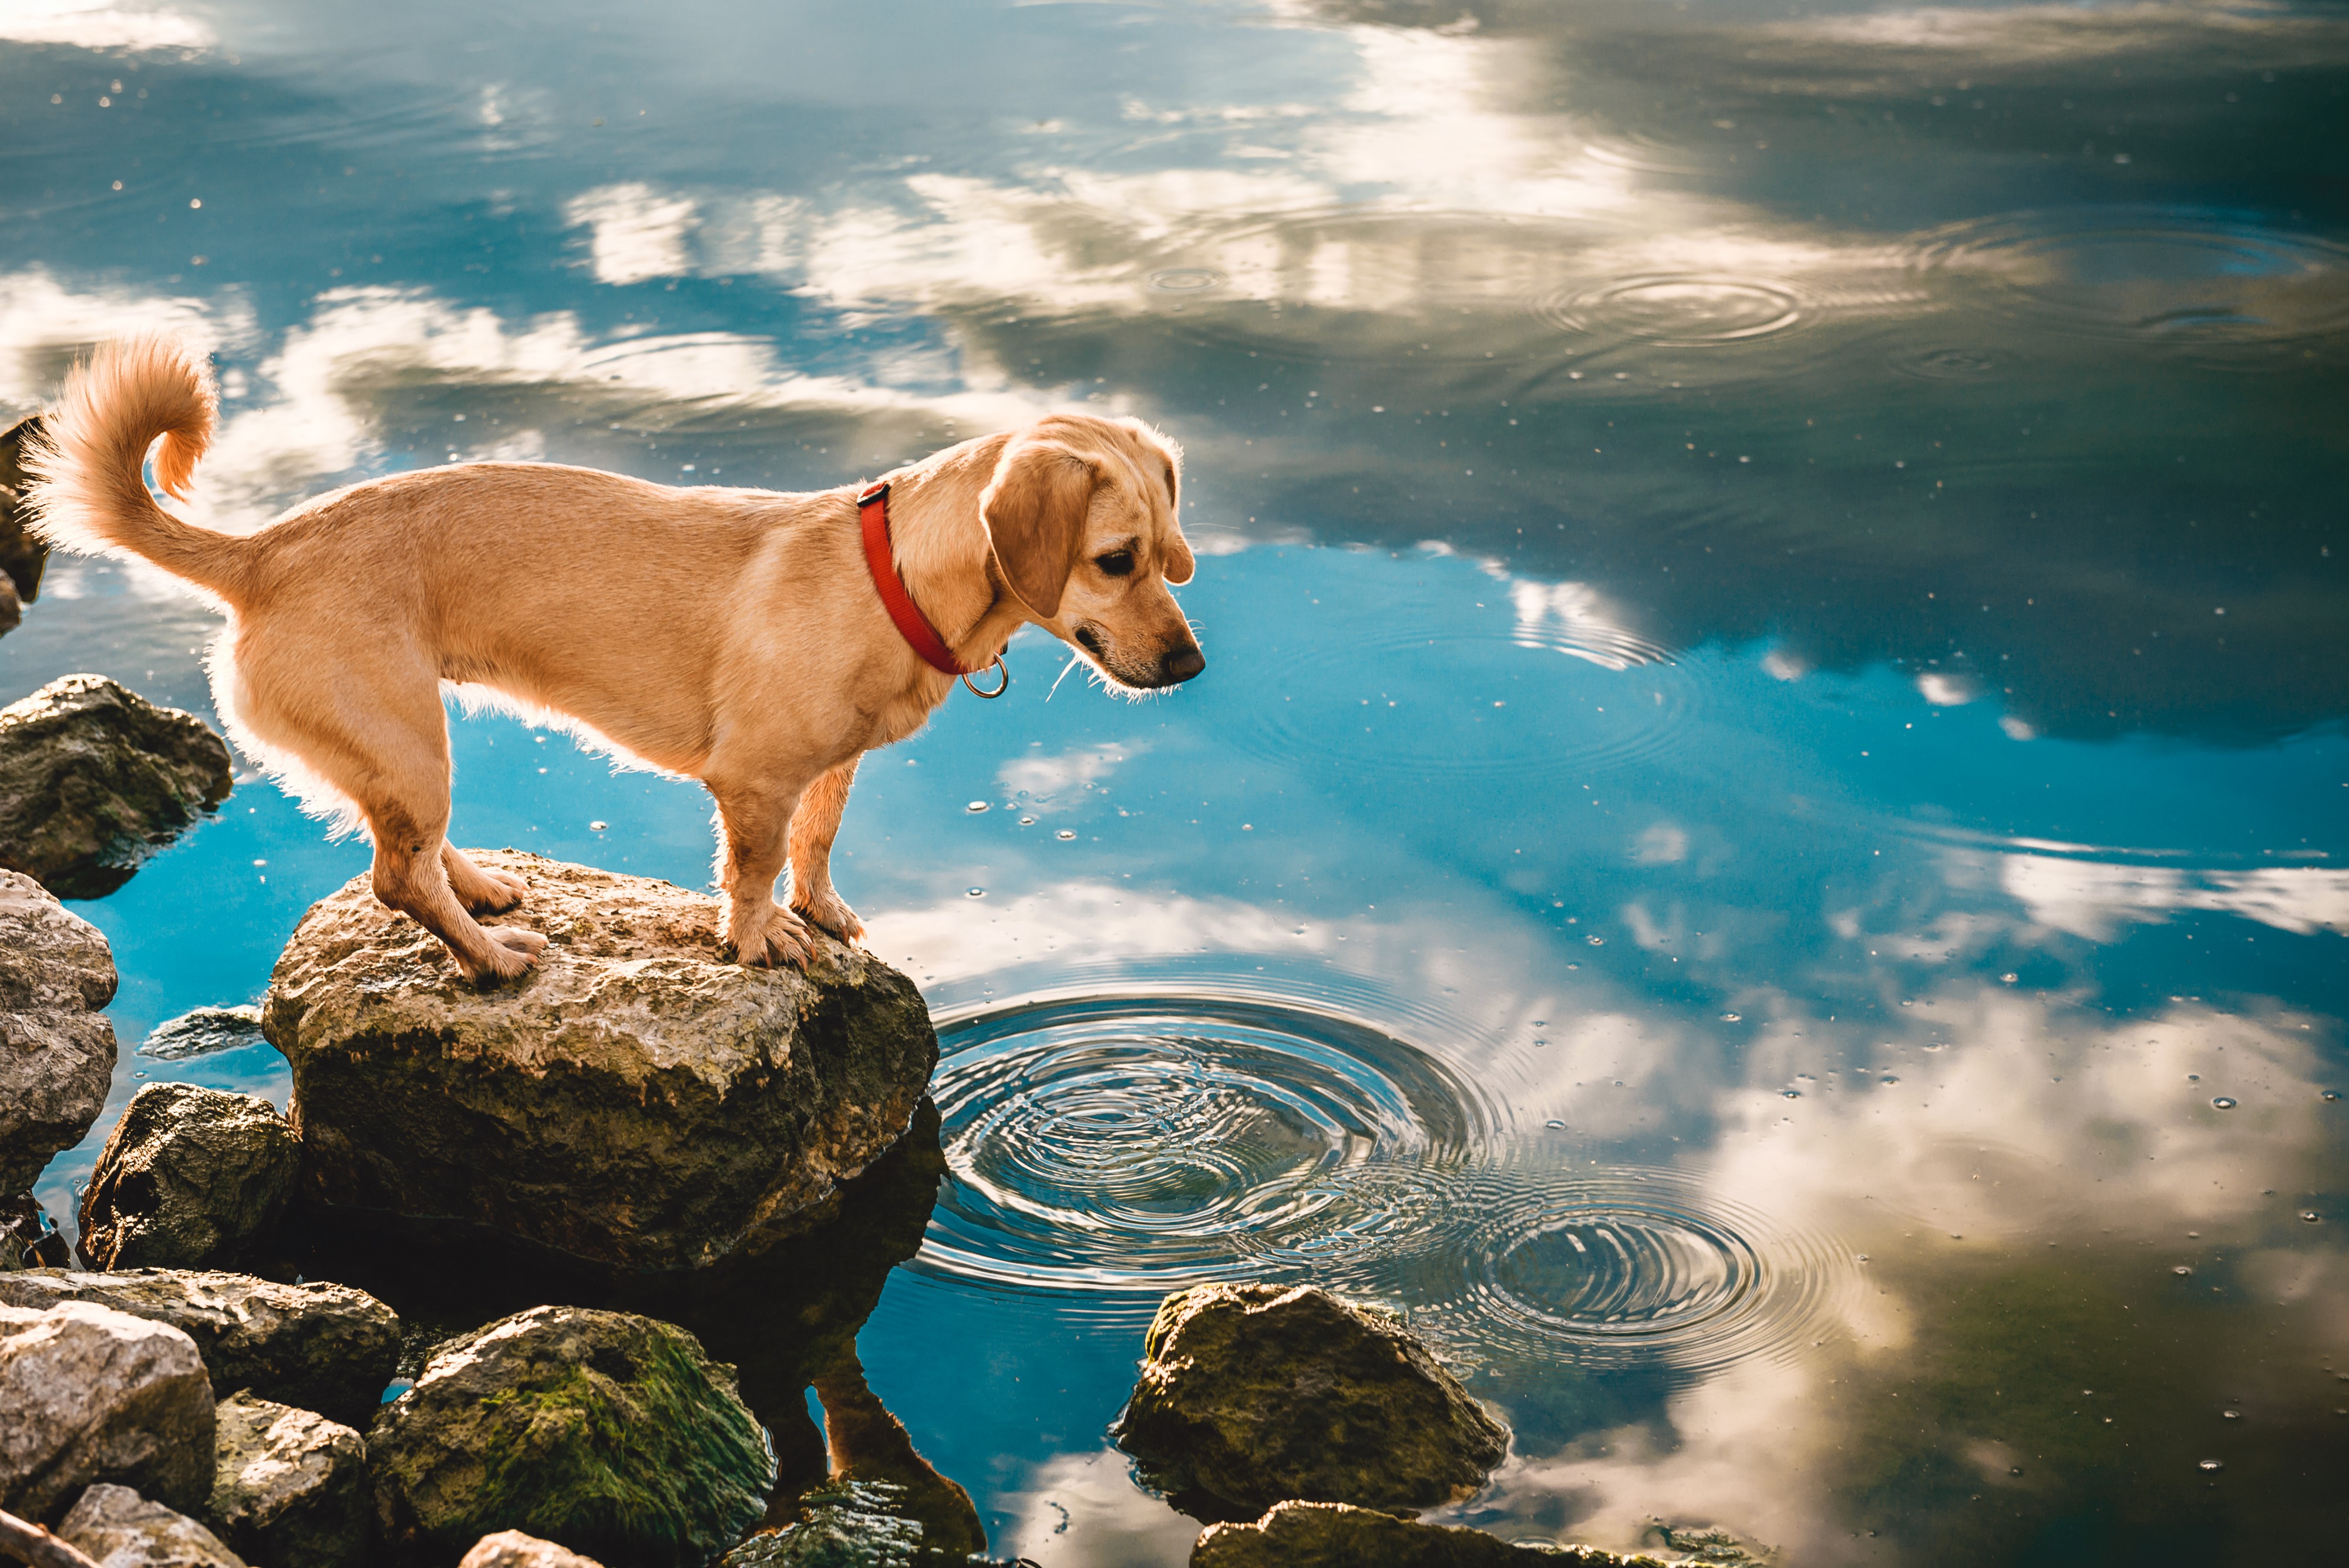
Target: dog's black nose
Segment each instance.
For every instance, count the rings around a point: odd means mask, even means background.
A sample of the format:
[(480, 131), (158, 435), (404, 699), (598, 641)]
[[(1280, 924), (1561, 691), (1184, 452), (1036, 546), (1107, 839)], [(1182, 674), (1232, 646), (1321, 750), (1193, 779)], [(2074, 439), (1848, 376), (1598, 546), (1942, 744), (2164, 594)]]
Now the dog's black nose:
[(1206, 664), (1204, 655), (1198, 648), (1193, 646), (1167, 651), (1162, 658), (1161, 670), (1164, 684), (1172, 685), (1189, 680), (1202, 671)]

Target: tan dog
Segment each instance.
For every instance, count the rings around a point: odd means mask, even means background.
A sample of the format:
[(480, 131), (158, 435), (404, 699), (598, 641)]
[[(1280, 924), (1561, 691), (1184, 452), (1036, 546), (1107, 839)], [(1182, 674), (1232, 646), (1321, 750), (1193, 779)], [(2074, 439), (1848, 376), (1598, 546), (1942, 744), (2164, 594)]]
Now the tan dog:
[[(210, 666), (219, 711), (237, 742), (315, 811), (368, 832), (377, 896), (437, 934), (468, 979), (512, 976), (530, 967), (545, 939), (531, 930), (479, 926), (469, 912), (510, 909), (525, 889), (473, 864), (449, 843), (450, 764), (442, 683), (488, 686), (527, 711), (549, 711), (630, 760), (702, 781), (718, 805), (724, 942), (747, 963), (806, 962), (810, 925), (853, 941), (863, 929), (829, 878), (829, 855), (861, 753), (915, 733), (954, 683), (916, 656), (886, 612), (864, 555), (853, 489), (794, 494), (716, 487), (673, 488), (596, 471), (543, 464), (477, 462), (394, 475), (322, 495), (248, 537), (189, 525), (157, 505), (141, 472), (150, 444), (159, 486), (181, 497), (213, 431), (217, 400), (205, 365), (177, 344), (150, 339), (106, 348), (71, 376), (30, 463), (39, 532), (61, 546), (140, 556), (209, 591), (230, 618)], [(1118, 688), (1161, 688), (1195, 676), (1206, 662), (1167, 585), (1189, 580), (1195, 561), (1177, 522), (1178, 451), (1138, 421), (1054, 414), (1022, 429), (968, 441), (888, 475), (895, 562), (906, 589), (963, 664), (984, 666), (1024, 623), (1071, 642)], [(792, 877), (787, 910), (771, 895), (787, 857)]]

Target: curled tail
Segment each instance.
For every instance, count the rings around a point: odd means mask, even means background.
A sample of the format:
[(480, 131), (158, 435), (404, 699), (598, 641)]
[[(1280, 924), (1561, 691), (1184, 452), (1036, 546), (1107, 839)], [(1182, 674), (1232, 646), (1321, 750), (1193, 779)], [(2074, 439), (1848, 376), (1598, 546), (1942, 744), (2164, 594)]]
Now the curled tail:
[(204, 360), (184, 346), (165, 337), (148, 337), (105, 345), (69, 375), (57, 406), (45, 416), (40, 434), (26, 445), (25, 466), (34, 478), (28, 489), (36, 533), (53, 545), (86, 553), (136, 556), (226, 597), (240, 579), (246, 545), (242, 539), (181, 521), (161, 509), (149, 490), (142, 471), (149, 449), (160, 436), (153, 464), (157, 483), (168, 493), (184, 500), (196, 462), (211, 442), (216, 418), (217, 394)]

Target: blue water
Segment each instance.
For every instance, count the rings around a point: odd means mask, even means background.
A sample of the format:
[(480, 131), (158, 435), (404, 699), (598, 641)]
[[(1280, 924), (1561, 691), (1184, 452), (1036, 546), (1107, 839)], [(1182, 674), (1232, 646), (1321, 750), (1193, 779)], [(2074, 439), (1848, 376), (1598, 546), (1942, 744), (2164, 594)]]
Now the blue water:
[[(351, 477), (498, 454), (699, 482), (826, 486), (1058, 405), (1139, 412), (1183, 441), (1204, 677), (1143, 702), (1110, 700), (1031, 631), (1000, 703), (955, 697), (919, 737), (866, 761), (834, 863), (878, 952), (917, 978), (940, 1022), (944, 1177), (921, 1253), (891, 1272), (856, 1341), (865, 1375), (930, 1465), (970, 1491), (999, 1553), (1057, 1564), (1180, 1563), (1197, 1526), (1135, 1486), (1107, 1438), (1158, 1295), (1198, 1278), (1309, 1278), (1402, 1307), (1515, 1427), (1513, 1458), (1454, 1517), (1514, 1538), (1656, 1547), (1711, 1526), (1795, 1563), (2261, 1563), (2337, 1536), (2349, 1403), (2343, 1012), (2349, 997), (2349, 605), (2340, 410), (2349, 405), (2349, 22), (2337, 8), (970, 5), (741, 7), (232, 6), (0, 12), (0, 415), (36, 409), (79, 343), (164, 324), (213, 346), (228, 397), (194, 514), (233, 527)], [(221, 814), (83, 911), (115, 944), (119, 1105), (146, 1074), (285, 1096), (266, 1046), (163, 1064), (129, 1048), (191, 1006), (254, 1000), (300, 911), (367, 863), (244, 773)], [(457, 837), (705, 885), (709, 801), (504, 718), (455, 718)], [(0, 655), (0, 699), (86, 668), (205, 714), (209, 613), (146, 570), (60, 559)], [(39, 1187), (67, 1215), (113, 1113)]]

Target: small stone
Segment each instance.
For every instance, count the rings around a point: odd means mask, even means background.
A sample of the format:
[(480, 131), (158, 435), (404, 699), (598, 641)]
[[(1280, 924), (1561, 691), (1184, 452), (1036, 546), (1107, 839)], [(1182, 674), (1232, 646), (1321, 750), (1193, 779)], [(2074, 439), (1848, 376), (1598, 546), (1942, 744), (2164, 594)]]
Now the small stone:
[(169, 843), (226, 797), (232, 788), (231, 757), (225, 742), (195, 715), (155, 705), (103, 675), (64, 676), (0, 711), (0, 866), (30, 875), (63, 898), (100, 898), (127, 881), (148, 854)]
[(914, 983), (871, 955), (828, 942), (812, 971), (744, 967), (719, 955), (712, 900), (675, 886), (510, 852), (471, 852), (479, 864), (524, 882), (528, 899), (508, 919), (549, 936), (538, 966), (517, 982), (484, 991), (460, 981), (437, 939), (381, 906), (364, 875), (309, 910), (276, 966), (264, 1016), (268, 1038), (290, 1061), (305, 1195), (322, 1203), (477, 1222), (569, 1253), (616, 1272), (698, 1268), (765, 1246), (812, 1223), (828, 1197), (894, 1146), (909, 1125), (936, 1059), (936, 1033)]
[[(780, 1529), (761, 1532), (726, 1555), (719, 1568), (926, 1568), (939, 1554), (926, 1552), (925, 1525), (908, 1515), (906, 1489), (893, 1482), (837, 1480), (806, 1495), (801, 1501), (802, 1520)], [(968, 1561), (967, 1553), (957, 1553), (953, 1561)]]
[(506, 1531), (484, 1537), (471, 1548), (459, 1564), (459, 1568), (602, 1568), (597, 1563), (554, 1543), (515, 1531)]
[(357, 1430), (313, 1413), (259, 1398), (248, 1391), (217, 1406), (216, 1469), (207, 1520), (253, 1568), (338, 1568), (363, 1563), (367, 1551), (371, 1508), (364, 1443)]
[(761, 1519), (776, 1469), (761, 1426), (739, 1398), (733, 1367), (709, 1362), (694, 1336), (669, 1324), (627, 1314), (546, 1305), (503, 1319), (439, 1346), (415, 1385), (383, 1410), (367, 1439), (381, 1543), (393, 1563), (440, 1566), (492, 1532), (517, 1528), (631, 1568), (700, 1568), (739, 1540)]
[(29, 1192), (0, 1198), (0, 1273), (33, 1269), (53, 1269), (71, 1266), (70, 1250), (62, 1234), (57, 1231), (37, 1199)]
[(1119, 1446), (1137, 1459), (1143, 1480), (1195, 1516), (1247, 1517), (1288, 1499), (1344, 1503), (1409, 1513), (1471, 1495), (1506, 1452), (1508, 1433), (1391, 1314), (1341, 1301), (1313, 1286), (1205, 1284), (1164, 1299), (1145, 1340), (1146, 1360), (1118, 1428)]
[(32, 604), (36, 598), (48, 551), (47, 545), (30, 533), (24, 495), (29, 477), (23, 466), (23, 441), (41, 428), (41, 416), (36, 415), (19, 421), (0, 435), (0, 576), (5, 576), (11, 596), (24, 604)]
[(138, 1049), (137, 1054), (155, 1060), (179, 1061), (265, 1043), (261, 1027), (259, 1007), (254, 1003), (232, 1007), (200, 1007), (155, 1027)]
[(361, 1291), (322, 1282), (289, 1285), (236, 1273), (155, 1270), (130, 1273), (48, 1272), (0, 1274), (0, 1303), (37, 1310), (78, 1301), (170, 1325), (188, 1334), (202, 1355), (217, 1395), (243, 1390), (357, 1428), (372, 1421), (398, 1361), (401, 1323), (388, 1305)]
[(1197, 1540), (1189, 1560), (1190, 1568), (1662, 1568), (1658, 1559), (1643, 1555), (1628, 1557), (1591, 1549), (1517, 1546), (1475, 1531), (1406, 1521), (1385, 1512), (1340, 1504), (1290, 1501), (1278, 1504), (1252, 1523), (1221, 1523), (1210, 1526)]
[(200, 1509), (212, 1486), (213, 1394), (193, 1342), (177, 1329), (91, 1304), (70, 1302), (44, 1312), (0, 1305), (0, 1508), (27, 1519), (51, 1521), (85, 1486), (102, 1481), (135, 1486), (166, 1503)]
[(97, 1561), (101, 1568), (247, 1568), (247, 1564), (199, 1521), (143, 1498), (135, 1490), (120, 1485), (100, 1484), (88, 1487), (57, 1530), (59, 1537)]
[(117, 1057), (115, 1033), (102, 1010), (112, 1001), (119, 981), (107, 940), (92, 924), (64, 909), (55, 896), (28, 876), (0, 868), (0, 1193), (29, 1189), (56, 1153), (79, 1143), (104, 1106)]
[(273, 1236), (293, 1194), (301, 1153), (292, 1129), (268, 1101), (188, 1084), (147, 1085), (133, 1097), (106, 1144), (80, 1203), (78, 1251), (85, 1262), (102, 1271), (140, 1267), (207, 1269), (244, 1262)]

